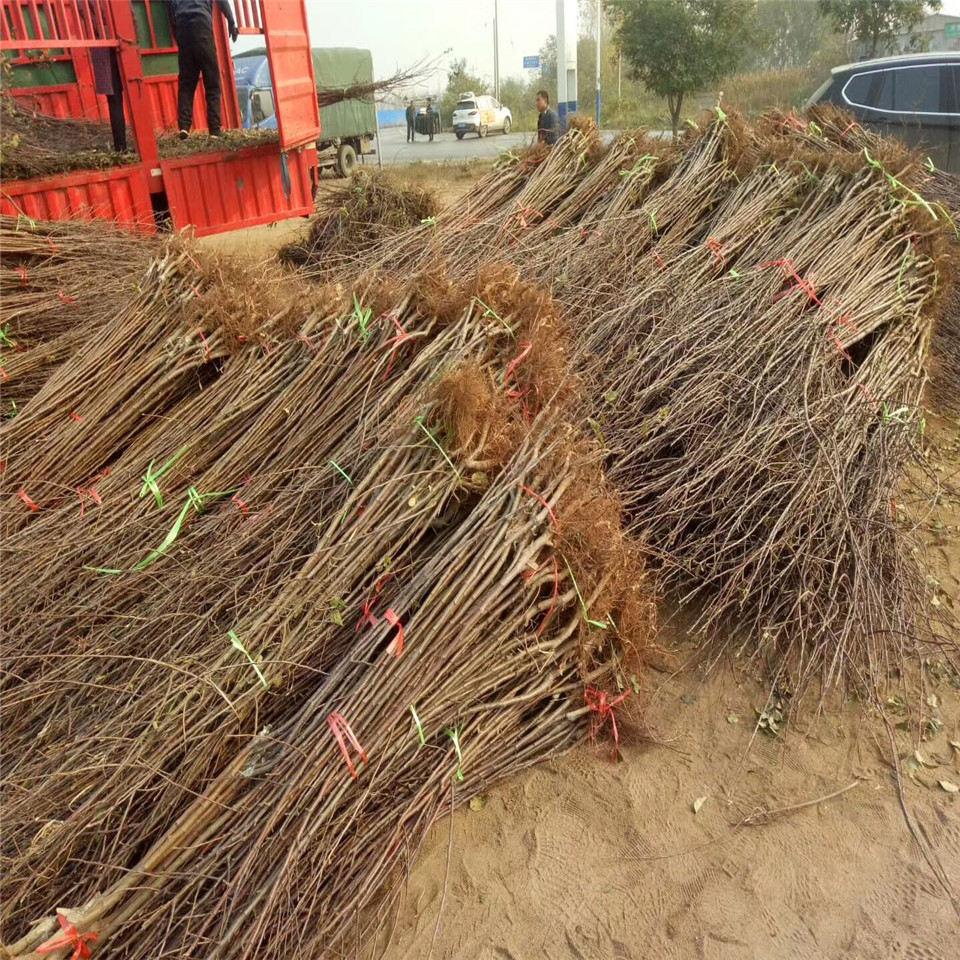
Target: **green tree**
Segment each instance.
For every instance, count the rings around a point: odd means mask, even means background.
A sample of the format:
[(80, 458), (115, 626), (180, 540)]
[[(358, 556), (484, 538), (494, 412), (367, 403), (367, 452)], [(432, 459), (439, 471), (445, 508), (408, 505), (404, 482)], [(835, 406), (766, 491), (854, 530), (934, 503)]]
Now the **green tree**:
[(811, 67), (824, 45), (833, 39), (834, 32), (832, 20), (822, 12), (819, 4), (808, 0), (761, 0), (757, 3), (756, 24), (754, 36), (756, 46), (756, 68), (768, 70), (779, 70)]
[(894, 50), (896, 34), (908, 32), (921, 23), (927, 12), (939, 11), (942, 5), (940, 0), (817, 0), (821, 12), (832, 20), (836, 28), (861, 44), (867, 57), (872, 57)]
[(684, 98), (688, 94), (711, 87), (736, 70), (742, 62), (748, 43), (756, 6), (753, 0), (606, 0), (606, 6), (615, 24), (615, 39), (632, 76), (641, 81), (649, 90), (667, 100), (673, 131), (677, 132)]

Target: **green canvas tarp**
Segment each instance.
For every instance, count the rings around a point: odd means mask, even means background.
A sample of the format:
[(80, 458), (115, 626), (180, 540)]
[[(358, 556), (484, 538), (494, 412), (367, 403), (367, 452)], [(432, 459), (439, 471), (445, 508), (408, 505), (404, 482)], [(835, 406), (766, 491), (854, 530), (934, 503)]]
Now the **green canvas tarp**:
[[(316, 48), (312, 50), (317, 89), (333, 88), (340, 89), (360, 83), (373, 83), (372, 55), (370, 51), (356, 48)], [(376, 104), (372, 101), (348, 100), (320, 109), (322, 139), (353, 136), (361, 134), (376, 134)]]
[[(315, 79), (318, 90), (330, 89), (341, 90), (360, 83), (373, 83), (373, 67), (371, 51), (359, 48), (334, 47), (330, 48), (312, 48), (315, 73)], [(321, 140), (352, 137), (376, 133), (376, 106), (373, 101), (347, 100), (320, 109), (321, 131)], [(243, 57), (266, 56), (266, 48), (259, 48), (238, 54)]]

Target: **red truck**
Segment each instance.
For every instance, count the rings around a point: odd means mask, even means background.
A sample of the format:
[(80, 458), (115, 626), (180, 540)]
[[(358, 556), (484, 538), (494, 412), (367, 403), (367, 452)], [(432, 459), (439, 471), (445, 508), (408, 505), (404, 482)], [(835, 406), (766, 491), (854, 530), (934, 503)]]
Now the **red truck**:
[[(98, 218), (152, 233), (166, 219), (176, 231), (190, 226), (201, 236), (311, 213), (319, 177), (316, 144), (321, 134), (305, 0), (232, 0), (240, 34), (263, 37), (275, 83), (278, 141), (161, 159), (157, 138), (176, 127), (177, 54), (164, 3), (159, 0), (1, 0), (0, 5), (0, 47), (16, 101), (31, 111), (51, 116), (103, 121), (108, 116), (105, 98), (94, 93), (92, 49), (116, 49), (124, 94), (126, 117), (139, 161), (111, 168), (84, 170), (23, 180), (5, 180), (0, 187), (0, 213), (37, 219)], [(221, 73), (223, 128), (242, 128), (225, 22), (214, 18)], [(198, 90), (197, 124), (206, 123)]]

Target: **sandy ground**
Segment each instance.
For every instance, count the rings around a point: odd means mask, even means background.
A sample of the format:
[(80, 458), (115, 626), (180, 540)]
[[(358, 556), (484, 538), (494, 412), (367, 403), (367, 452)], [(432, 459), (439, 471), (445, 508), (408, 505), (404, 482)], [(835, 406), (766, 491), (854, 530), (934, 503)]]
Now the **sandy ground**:
[[(622, 718), (622, 763), (611, 763), (609, 742), (573, 751), (498, 787), (435, 826), (413, 864), (392, 925), (380, 946), (385, 960), (557, 960), (808, 960), (846, 958), (867, 960), (956, 960), (960, 957), (960, 917), (906, 824), (885, 724), (855, 703), (832, 703), (822, 715), (800, 709), (778, 739), (756, 730), (757, 711), (764, 706), (768, 687), (727, 665), (704, 677), (696, 670), (650, 677), (644, 716), (655, 742)], [(933, 652), (922, 677), (905, 681), (906, 696), (888, 703), (903, 779), (903, 796), (917, 832), (960, 899), (960, 794), (949, 790), (960, 783), (960, 675)], [(960, 612), (960, 422), (931, 421), (932, 466), (940, 491), (908, 509), (926, 541), (931, 609)], [(213, 246), (250, 256), (267, 256), (306, 227), (299, 220), (210, 239)], [(471, 183), (475, 170), (421, 171), (412, 166), (409, 177), (429, 176), (446, 201), (455, 202)], [(666, 626), (663, 643), (682, 642), (677, 629)]]
[[(704, 678), (695, 671), (652, 679), (657, 688), (645, 714), (658, 743), (625, 742), (620, 763), (611, 763), (609, 745), (580, 749), (504, 785), (459, 811), (449, 820), (436, 825), (415, 862), (384, 960), (571, 958), (575, 960), (693, 960), (814, 960), (820, 958), (955, 960), (960, 956), (960, 918), (911, 835), (901, 809), (888, 732), (878, 715), (865, 715), (858, 703), (833, 703), (818, 717), (803, 709), (778, 739), (756, 731), (755, 718), (765, 703), (768, 686), (727, 666)], [(949, 790), (960, 783), (960, 677), (941, 658), (932, 654), (921, 690), (915, 678), (907, 683), (906, 706), (889, 702), (903, 775), (904, 797), (920, 837), (926, 840), (960, 898), (960, 795)], [(935, 602), (960, 608), (960, 424), (938, 424), (933, 433), (939, 448), (932, 461), (942, 483), (939, 502), (923, 519)], [(916, 739), (918, 707), (925, 719), (923, 739)]]

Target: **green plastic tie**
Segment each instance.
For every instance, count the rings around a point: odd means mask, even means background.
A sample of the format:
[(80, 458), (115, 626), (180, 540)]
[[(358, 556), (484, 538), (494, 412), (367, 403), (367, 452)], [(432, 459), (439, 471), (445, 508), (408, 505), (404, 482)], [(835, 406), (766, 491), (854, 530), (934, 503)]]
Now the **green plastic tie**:
[(155, 473), (153, 473), (153, 465), (155, 461), (151, 461), (144, 476), (141, 478), (143, 482), (139, 495), (140, 499), (144, 497), (148, 491), (154, 495), (158, 508), (163, 508), (163, 498), (157, 482), (172, 468), (187, 448), (183, 447)]
[(258, 665), (238, 637), (234, 630), (230, 630), (227, 634), (231, 642), (232, 646), (238, 650), (246, 657), (264, 688), (269, 690), (269, 684)]
[(502, 324), (509, 334), (515, 339), (515, 335), (510, 325), (491, 307), (475, 295), (473, 300), (484, 308), (483, 318), (492, 317)]
[(357, 322), (360, 328), (362, 341), (366, 342), (371, 331), (370, 322), (372, 312), (371, 308), (362, 309), (357, 296), (355, 292), (353, 295), (354, 308), (353, 317)]
[(418, 732), (421, 745), (426, 745), (426, 740), (421, 722), (419, 718), (416, 709), (412, 703), (409, 708)]
[(446, 452), (423, 422), (423, 414), (414, 418), (414, 423), (418, 425), (432, 443), (440, 452), (457, 477), (458, 482), (462, 483), (462, 479), (461, 475)]
[(350, 487), (354, 487), (354, 483), (351, 478), (336, 461), (331, 459), (329, 462), (343, 477), (348, 483)]
[(607, 624), (603, 621), (592, 620), (589, 616), (587, 607), (579, 588), (571, 567), (568, 561), (564, 557), (564, 561), (571, 579), (578, 599), (581, 606), (585, 622), (590, 626), (605, 630), (607, 629)]
[(459, 728), (453, 728), (447, 727), (444, 731), (452, 740), (458, 761), (458, 767), (456, 773), (456, 778), (459, 782), (464, 780), (464, 775), (462, 767), (463, 759), (460, 741), (460, 736), (461, 732)]

